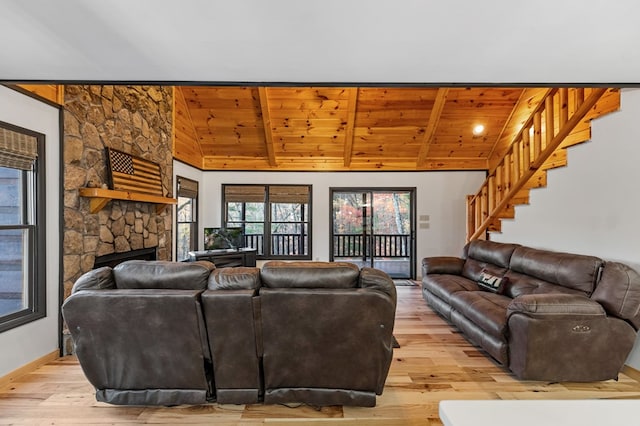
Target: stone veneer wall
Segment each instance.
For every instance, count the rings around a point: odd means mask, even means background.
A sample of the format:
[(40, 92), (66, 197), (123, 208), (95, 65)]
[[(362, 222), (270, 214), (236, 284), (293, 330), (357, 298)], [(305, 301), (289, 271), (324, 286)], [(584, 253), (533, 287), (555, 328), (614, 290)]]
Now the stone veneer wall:
[(154, 204), (115, 200), (108, 203), (100, 212), (92, 215), (89, 211), (89, 200), (79, 196), (79, 187), (100, 187), (108, 183), (106, 170), (107, 162), (105, 147), (110, 147), (158, 163), (161, 168), (164, 191), (167, 197), (173, 195), (172, 174), (172, 88), (160, 86), (127, 86), (67, 85), (64, 94), (64, 251), (63, 258), (65, 298), (69, 295), (74, 282), (83, 273), (93, 269), (94, 261), (97, 256), (157, 246), (157, 259), (171, 260), (172, 209), (166, 206), (159, 215)]

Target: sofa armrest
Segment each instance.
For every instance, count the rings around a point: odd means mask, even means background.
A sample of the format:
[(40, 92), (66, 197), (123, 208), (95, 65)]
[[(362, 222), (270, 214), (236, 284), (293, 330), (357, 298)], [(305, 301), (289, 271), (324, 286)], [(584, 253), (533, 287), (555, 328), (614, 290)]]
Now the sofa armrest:
[(523, 295), (515, 298), (508, 307), (508, 325), (509, 367), (519, 379), (561, 382), (565, 381), (586, 382), (613, 379), (617, 377), (634, 344), (636, 333), (632, 326), (623, 320), (613, 317), (607, 316), (602, 305), (582, 295), (560, 294), (547, 293)]
[(394, 306), (396, 305), (397, 299), (396, 289), (393, 281), (388, 274), (383, 271), (376, 269), (367, 267), (363, 267), (360, 272), (359, 285), (362, 288), (374, 289), (382, 292), (389, 296), (393, 302)]
[(602, 305), (584, 296), (578, 295), (548, 293), (546, 294), (531, 294), (519, 296), (512, 300), (508, 307), (508, 317), (515, 313), (522, 313), (527, 315), (536, 317), (547, 316), (599, 316), (603, 317), (607, 315)]
[(423, 276), (430, 274), (443, 274), (462, 275), (462, 272), (465, 260), (457, 257), (429, 257), (422, 260), (422, 268)]
[(106, 266), (99, 268), (87, 272), (78, 278), (78, 279), (74, 284), (72, 288), (72, 294), (82, 290), (100, 290), (115, 289), (116, 287), (112, 269), (111, 267)]

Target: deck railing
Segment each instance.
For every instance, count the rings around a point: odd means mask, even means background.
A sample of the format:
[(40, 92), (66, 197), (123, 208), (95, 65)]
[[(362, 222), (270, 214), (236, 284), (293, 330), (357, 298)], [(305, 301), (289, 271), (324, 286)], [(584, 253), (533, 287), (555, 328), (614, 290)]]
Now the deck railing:
[(334, 234), (333, 241), (333, 257), (382, 257), (389, 258), (410, 257), (410, 234), (375, 234), (371, 236), (371, 243), (368, 242), (369, 238), (361, 234)]
[[(271, 234), (271, 255), (276, 256), (296, 256), (303, 255), (307, 252), (308, 240), (308, 235), (292, 234)], [(247, 247), (256, 248), (258, 257), (264, 255), (264, 234), (245, 234), (245, 246)]]

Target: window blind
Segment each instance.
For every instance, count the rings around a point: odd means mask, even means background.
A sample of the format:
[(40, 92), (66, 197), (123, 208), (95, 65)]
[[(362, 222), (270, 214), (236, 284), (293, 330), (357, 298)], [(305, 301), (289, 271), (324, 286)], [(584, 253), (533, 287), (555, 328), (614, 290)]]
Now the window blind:
[(225, 192), (225, 202), (229, 203), (242, 202), (264, 202), (266, 190), (265, 186), (251, 185), (227, 185), (224, 190)]
[(3, 128), (0, 128), (0, 166), (24, 170), (31, 170), (37, 157), (37, 138)]
[(194, 198), (194, 199), (198, 197), (198, 182), (193, 180), (181, 177), (177, 177), (177, 196), (182, 197), (190, 198)]
[(289, 203), (302, 204), (309, 203), (309, 197), (310, 187), (305, 185), (279, 185), (275, 186), (269, 186), (269, 199), (271, 203)]

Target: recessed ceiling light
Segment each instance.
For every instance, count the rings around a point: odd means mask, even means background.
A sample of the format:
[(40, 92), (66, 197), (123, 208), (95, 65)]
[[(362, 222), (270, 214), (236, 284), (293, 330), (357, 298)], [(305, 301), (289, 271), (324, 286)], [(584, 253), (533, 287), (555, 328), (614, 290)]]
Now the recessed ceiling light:
[(473, 127), (473, 134), (477, 136), (482, 134), (483, 133), (485, 129), (484, 125), (480, 124), (477, 125)]

